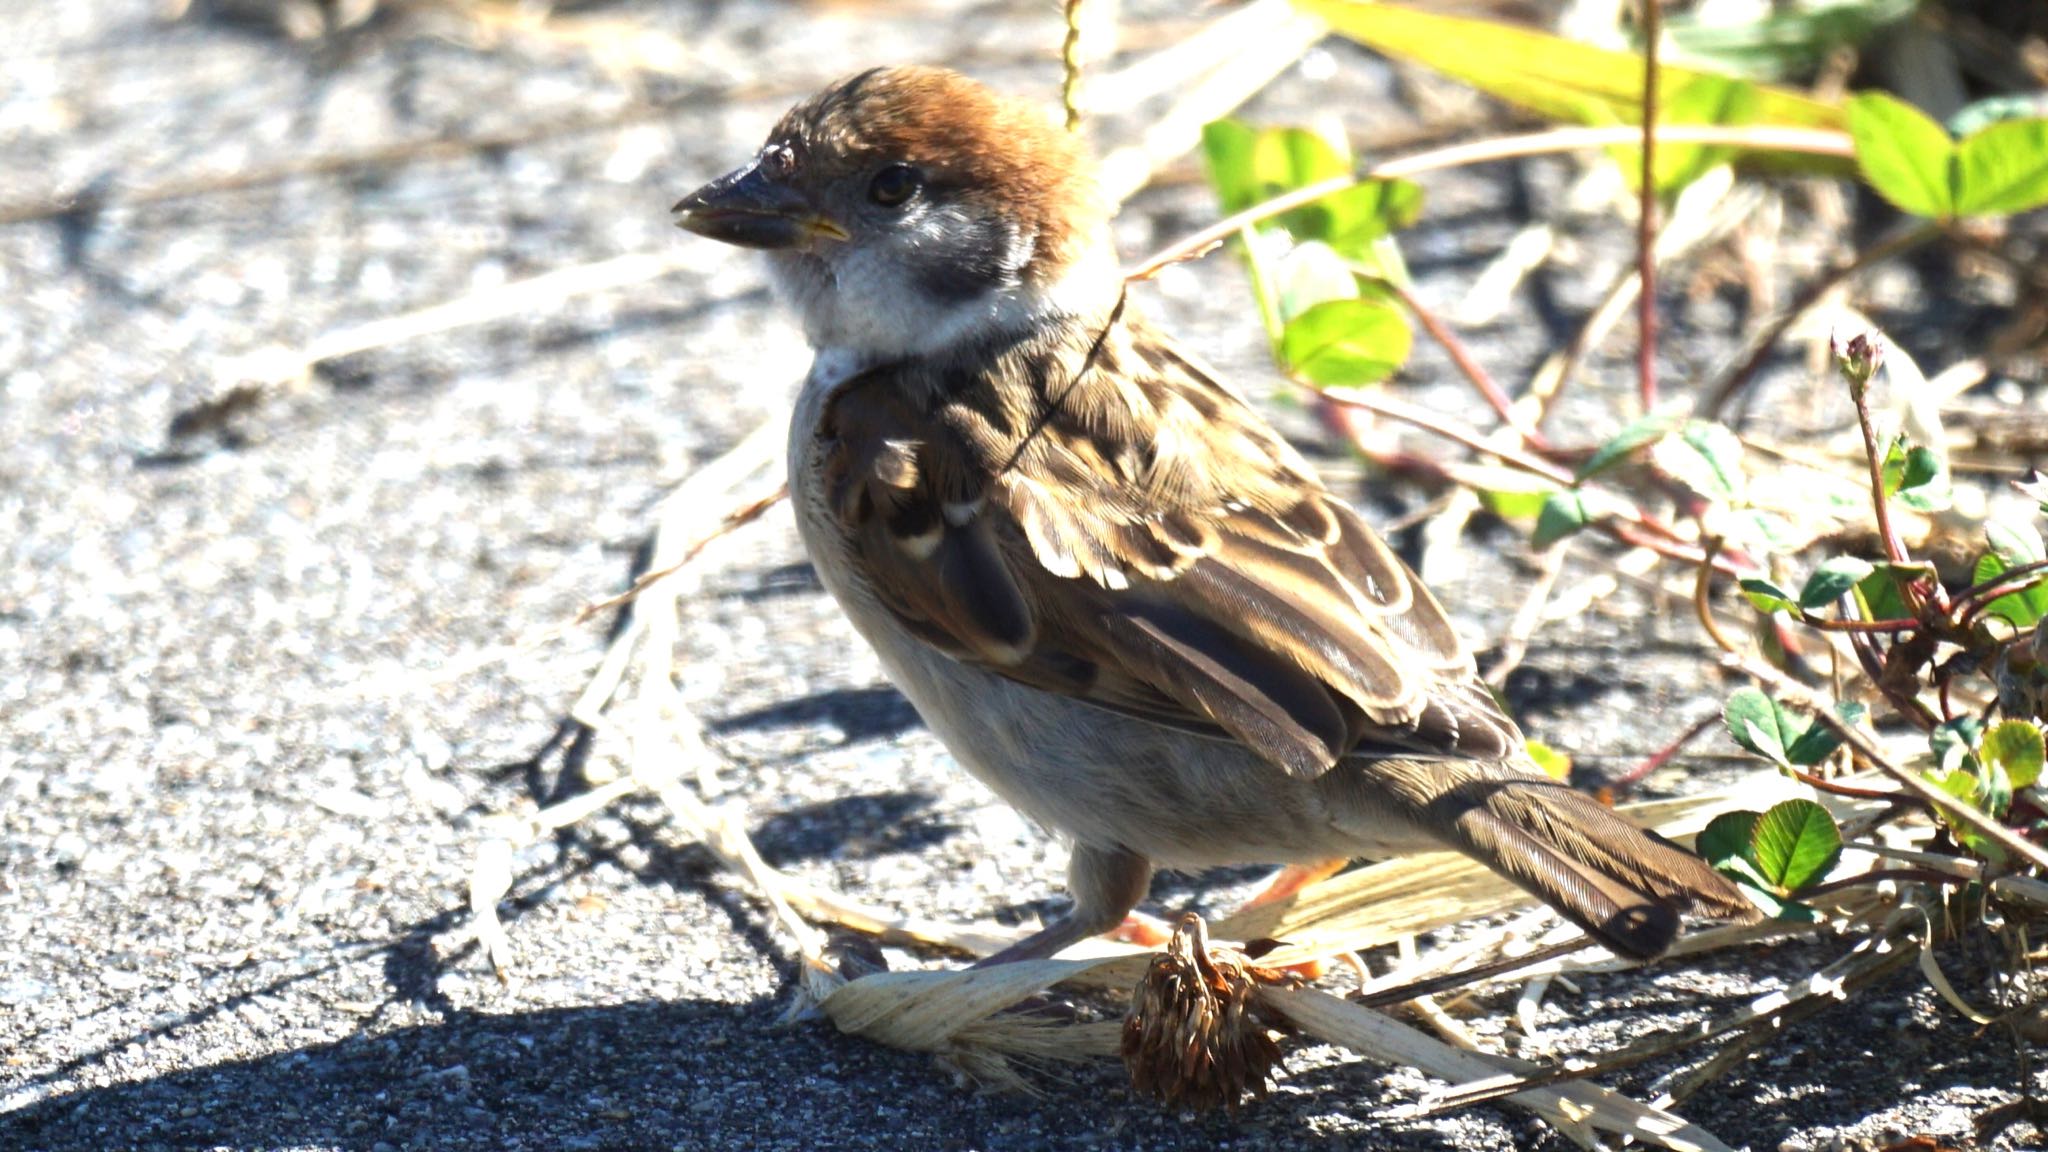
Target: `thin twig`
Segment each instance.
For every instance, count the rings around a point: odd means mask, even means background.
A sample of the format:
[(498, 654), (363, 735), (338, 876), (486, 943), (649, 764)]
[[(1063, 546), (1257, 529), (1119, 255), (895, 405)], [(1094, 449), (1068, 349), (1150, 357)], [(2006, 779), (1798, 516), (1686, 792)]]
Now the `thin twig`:
[(1641, 0), (1644, 47), (1644, 77), (1642, 98), (1641, 153), (1638, 232), (1637, 239), (1639, 341), (1637, 362), (1640, 405), (1645, 415), (1655, 409), (1658, 391), (1654, 365), (1656, 341), (1655, 256), (1658, 203), (1654, 169), (1659, 91), (1660, 0)]
[(707, 546), (733, 531), (754, 521), (789, 495), (786, 481), (766, 495), (747, 501), (726, 514), (714, 529), (690, 541), (672, 564), (642, 573), (626, 591), (586, 605), (574, 618), (574, 623), (580, 624), (600, 613), (633, 601), (649, 588), (675, 573), (695, 559)]
[(1958, 594), (1954, 599), (1952, 607), (1963, 610), (1956, 618), (1958, 625), (1967, 630), (1979, 614), (1998, 598), (2019, 590), (2048, 570), (2048, 560), (2031, 562), (2011, 568)]
[[(1318, 393), (1336, 404), (1367, 411), (1419, 427), (1567, 488), (1574, 483), (1571, 473), (1546, 460), (1481, 435), (1416, 406), (1393, 400), (1370, 390), (1344, 387), (1318, 388)], [(1687, 562), (1700, 562), (1703, 552), (1665, 523), (1631, 505), (1613, 515), (1595, 521), (1594, 528), (1624, 543)], [(1710, 560), (1718, 570), (1740, 577), (1756, 575), (1760, 570), (1754, 561), (1724, 551)]]
[(1358, 408), (1415, 426), (1562, 486), (1571, 486), (1575, 479), (1571, 472), (1543, 458), (1494, 441), (1425, 409), (1386, 397), (1374, 391), (1354, 388), (1331, 387), (1318, 390), (1321, 395), (1342, 406)]
[(1713, 643), (1725, 653), (1734, 654), (1739, 650), (1721, 627), (1713, 612), (1710, 600), (1711, 581), (1714, 570), (1712, 561), (1721, 553), (1722, 539), (1717, 536), (1701, 541), (1702, 560), (1697, 569), (1693, 593), (1693, 603), (1697, 618)]
[(1939, 226), (1925, 221), (1904, 226), (1891, 236), (1836, 267), (1806, 286), (1790, 304), (1759, 329), (1746, 344), (1748, 351), (1733, 370), (1707, 390), (1700, 406), (1700, 419), (1718, 421), (1728, 402), (1748, 386), (1788, 330), (1836, 286), (1874, 265), (1904, 253), (1942, 234)]
[(1680, 1031), (1660, 1033), (1593, 1060), (1575, 1060), (1565, 1065), (1518, 1076), (1503, 1076), (1459, 1086), (1435, 1097), (1430, 1103), (1431, 1111), (1440, 1111), (1509, 1096), (1533, 1086), (1554, 1084), (1617, 1071), (1733, 1033), (1757, 1028), (1776, 1033), (1792, 1010), (1805, 1004), (1814, 1010), (1838, 1002), (1850, 978), (1862, 984), (1914, 958), (1917, 933), (1898, 930), (1894, 923), (1881, 935), (1864, 938), (1850, 953), (1807, 978), (1804, 988), (1795, 993), (1783, 991), (1767, 994), (1721, 1020)]
[[(1570, 128), (1465, 143), (1426, 151), (1378, 164), (1360, 175), (1346, 175), (1317, 182), (1233, 214), (1157, 252), (1127, 274), (1139, 281), (1156, 274), (1161, 268), (1188, 258), (1188, 253), (1209, 250), (1247, 227), (1371, 179), (1398, 179), (1475, 164), (1639, 142), (1639, 130), (1630, 126)], [(1854, 148), (1846, 133), (1828, 130), (1777, 128), (1740, 128), (1706, 125), (1663, 125), (1656, 130), (1657, 139), (1671, 143), (1692, 143), (1852, 158)]]
[[(1868, 384), (1866, 380), (1851, 383), (1851, 395), (1864, 445), (1872, 502), (1880, 537), (1888, 558), (1895, 564), (1910, 563), (1910, 557), (1892, 522), (1883, 472), (1885, 453), (1879, 446), (1869, 403)], [(1919, 608), (1909, 583), (1900, 589), (1913, 608)]]
[(1545, 606), (1563, 569), (1566, 549), (1548, 547), (1537, 554), (1538, 572), (1502, 637), (1497, 654), (1481, 678), (1490, 686), (1499, 689), (1509, 675), (1523, 661), (1534, 633), (1543, 621)]

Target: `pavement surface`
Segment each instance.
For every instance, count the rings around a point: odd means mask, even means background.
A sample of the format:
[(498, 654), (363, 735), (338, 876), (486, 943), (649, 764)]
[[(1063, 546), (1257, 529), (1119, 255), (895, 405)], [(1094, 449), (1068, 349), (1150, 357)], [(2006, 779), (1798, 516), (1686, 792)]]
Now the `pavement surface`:
[[(1562, 1136), (1504, 1107), (1418, 1116), (1423, 1077), (1300, 1046), (1273, 1097), (1234, 1118), (1180, 1115), (1131, 1096), (1120, 1067), (1092, 1064), (1047, 1075), (1035, 1095), (981, 1092), (929, 1061), (808, 1025), (778, 1027), (794, 955), (757, 900), (647, 801), (630, 801), (521, 853), (507, 915), (518, 979), (502, 986), (469, 937), (468, 867), (493, 814), (526, 813), (620, 770), (622, 746), (564, 721), (605, 647), (607, 621), (568, 622), (631, 581), (663, 494), (787, 405), (805, 358), (752, 261), (672, 229), (667, 204), (748, 154), (784, 105), (857, 66), (912, 59), (954, 63), (1019, 92), (1054, 92), (1060, 21), (1054, 4), (566, 4), (575, 20), (615, 22), (608, 38), (489, 33), (461, 18), (386, 16), (363, 31), (308, 45), (204, 2), (173, 23), (156, 0), (89, 0), (0, 10), (0, 205), (56, 204), (0, 224), (0, 1149), (460, 1149), (1557, 1149)], [(1017, 921), (1055, 910), (1063, 852), (956, 770), (817, 586), (782, 511), (745, 530), (704, 577), (677, 645), (678, 686), (727, 761), (716, 802), (744, 803), (768, 861), (862, 899), (929, 916)], [(1957, 1018), (1911, 974), (1798, 1027), (1681, 1109), (1732, 1144), (1756, 1149), (1868, 1147), (1922, 1132), (1960, 1143), (1983, 1110), (2047, 1088), (2039, 1056)], [(1718, 706), (1695, 626), (1678, 606), (1627, 588), (1539, 634), (1508, 695), (1532, 734), (1574, 755), (1586, 780), (1617, 772)], [(1527, 1053), (1569, 1054), (1692, 1023), (1798, 978), (1848, 946), (1826, 940), (1585, 981), (1551, 994)], [(210, 425), (190, 419), (232, 360), (563, 269), (649, 252), (675, 264), (659, 278), (345, 356)], [(1570, 168), (1546, 161), (1431, 179), (1427, 217), (1406, 245), (1425, 299), (1449, 304), (1523, 222), (1554, 213)], [(1503, 379), (1518, 380), (1571, 331), (1630, 252), (1624, 226), (1599, 216), (1474, 344)], [(1357, 134), (1394, 133), (1455, 93), (1333, 44), (1290, 71), (1248, 114), (1275, 121), (1336, 114)], [(1164, 275), (1145, 301), (1210, 360), (1266, 397), (1275, 391), (1240, 271), (1223, 255)], [(1479, 647), (1504, 629), (1532, 572), (1519, 532), (1481, 522), (1437, 585)], [(1741, 292), (1671, 293), (1666, 379), (1704, 376), (1741, 338)], [(1873, 283), (1882, 320), (1924, 334), (1934, 363), (1962, 356), (2005, 301), (1961, 300), (1936, 320), (1903, 308), (1927, 290), (1910, 264)], [(1146, 252), (1214, 215), (1191, 166), (1138, 196), (1119, 224), (1127, 253)], [(1217, 908), (1258, 877), (1162, 877), (1152, 906)], [(1474, 407), (1439, 355), (1423, 349), (1401, 387), (1448, 412)], [(1620, 340), (1562, 420), (1615, 421), (1599, 385), (1627, 386)], [(1164, 43), (1200, 14), (1152, 0), (1125, 6), (1129, 28)], [(1694, 789), (1731, 770), (1712, 738), (1654, 789)], [(1420, 506), (1428, 494), (1387, 483), (1359, 500), (1382, 523)], [(1358, 471), (1283, 403), (1277, 412), (1340, 477)], [(1472, 1005), (1474, 1031), (1505, 1037), (1512, 998)], [(388, 150), (437, 139), (492, 142), (406, 157)], [(1106, 146), (1136, 138), (1132, 117), (1097, 126)], [(1790, 390), (1806, 378), (1790, 357), (1771, 379)], [(1668, 1065), (1614, 1083), (1636, 1093)], [(2039, 1147), (2023, 1125), (1996, 1146)], [(1603, 570), (1575, 560), (1567, 585)]]

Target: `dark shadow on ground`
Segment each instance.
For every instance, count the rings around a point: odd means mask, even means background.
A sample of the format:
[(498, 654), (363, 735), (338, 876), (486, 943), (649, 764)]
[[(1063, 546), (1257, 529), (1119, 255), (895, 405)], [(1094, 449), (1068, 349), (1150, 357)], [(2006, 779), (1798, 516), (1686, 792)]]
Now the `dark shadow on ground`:
[(825, 722), (840, 730), (849, 743), (892, 738), (922, 723), (907, 700), (893, 688), (875, 687), (871, 688), (833, 690), (791, 700), (782, 701), (710, 722), (707, 727), (714, 734), (766, 729), (813, 726)]
[(862, 794), (798, 806), (766, 818), (753, 830), (753, 840), (766, 862), (781, 868), (805, 859), (865, 860), (896, 853), (917, 852), (940, 844), (961, 830), (960, 824), (930, 815), (937, 798), (927, 793), (907, 791)]
[[(122, 1147), (142, 1149), (318, 1147), (363, 1152), (391, 1149), (986, 1149), (1001, 1152), (1076, 1146), (1214, 1148), (1257, 1134), (1259, 1147), (1451, 1149), (1443, 1135), (1417, 1129), (1365, 1143), (1316, 1135), (1302, 1095), (1253, 1106), (1243, 1117), (1177, 1115), (1129, 1095), (1123, 1070), (1111, 1059), (1047, 1069), (1035, 1080), (1044, 1095), (978, 1093), (932, 1067), (925, 1056), (888, 1049), (818, 1023), (777, 1027), (778, 1005), (759, 999), (736, 1003), (692, 999), (496, 1013), (455, 1011), (436, 1022), (361, 1035), (126, 1083), (71, 1091), (0, 1119), (0, 1147), (36, 1152)], [(1381, 1094), (1369, 1086), (1379, 1072), (1354, 1063), (1309, 1071), (1296, 1084), (1327, 1105)], [(249, 1100), (290, 1101), (273, 1109), (248, 1109)]]

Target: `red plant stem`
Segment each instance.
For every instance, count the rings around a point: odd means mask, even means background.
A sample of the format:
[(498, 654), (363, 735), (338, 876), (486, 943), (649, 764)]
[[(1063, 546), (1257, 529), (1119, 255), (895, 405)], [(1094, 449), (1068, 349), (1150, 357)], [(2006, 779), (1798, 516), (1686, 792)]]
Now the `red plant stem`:
[[(1852, 385), (1852, 396), (1865, 447), (1873, 501), (1879, 533), (1888, 557), (1894, 563), (1908, 563), (1910, 559), (1902, 539), (1896, 532), (1891, 520), (1888, 497), (1885, 491), (1882, 469), (1883, 456), (1878, 447), (1875, 429), (1868, 401), (1868, 382)], [(1912, 592), (1909, 584), (1903, 589), (1911, 600)]]
[[(1669, 529), (1648, 516), (1638, 513), (1641, 519), (1631, 520), (1617, 518), (1599, 521), (1596, 525), (1613, 538), (1631, 546), (1644, 548), (1664, 557), (1693, 564), (1708, 562), (1704, 550), (1697, 546), (1676, 541)], [(1763, 570), (1752, 562), (1745, 563), (1734, 553), (1724, 550), (1713, 557), (1710, 562), (1716, 571), (1737, 578), (1756, 575)], [(1642, 530), (1653, 527), (1664, 533), (1663, 537)]]
[(1895, 634), (1917, 630), (1925, 626), (1918, 619), (1897, 619), (1877, 621), (1827, 619), (1802, 612), (1799, 618), (1801, 624), (1822, 631), (1860, 633)]
[(1718, 713), (1710, 712), (1699, 719), (1663, 748), (1610, 782), (1607, 787), (1616, 797), (1624, 794), (1670, 762), (1681, 750), (1721, 718)]
[(1966, 630), (1988, 605), (2000, 597), (2017, 590), (2028, 582), (2028, 578), (2048, 570), (2048, 561), (2036, 561), (2010, 569), (1957, 595), (1954, 606), (1963, 610), (1957, 622)]
[(1657, 321), (1655, 251), (1658, 203), (1654, 175), (1659, 72), (1660, 0), (1641, 0), (1644, 44), (1644, 75), (1642, 99), (1641, 154), (1638, 236), (1638, 376), (1640, 405), (1646, 414), (1656, 407), (1658, 391), (1655, 370), (1656, 326)]
[(1511, 400), (1497, 382), (1488, 374), (1451, 330), (1404, 285), (1386, 281), (1420, 325), (1444, 350), (1454, 364), (1502, 419), (1519, 434), (1524, 444), (1536, 452), (1548, 454), (1553, 450), (1544, 436), (1515, 412)]
[(1352, 388), (1325, 388), (1316, 390), (1332, 403), (1363, 410), (1403, 422), (1453, 441), (1562, 486), (1571, 486), (1575, 479), (1570, 472), (1540, 457), (1501, 444), (1491, 443), (1474, 431), (1441, 418), (1425, 409), (1360, 389)]
[(1840, 783), (1817, 776), (1793, 766), (1786, 769), (1795, 779), (1819, 791), (1854, 799), (1881, 800), (1897, 804), (1926, 807), (1925, 803), (1909, 794), (1892, 790), (1866, 789)]

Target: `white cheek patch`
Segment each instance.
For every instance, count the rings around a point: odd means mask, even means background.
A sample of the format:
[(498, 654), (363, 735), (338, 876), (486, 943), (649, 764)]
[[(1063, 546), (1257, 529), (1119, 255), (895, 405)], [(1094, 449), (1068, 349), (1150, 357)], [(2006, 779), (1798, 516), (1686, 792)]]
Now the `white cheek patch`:
[[(887, 243), (849, 245), (831, 250), (826, 259), (773, 261), (783, 296), (798, 309), (808, 340), (814, 348), (854, 356), (862, 366), (937, 352), (974, 335), (1028, 329), (1052, 316), (1093, 314), (1113, 305), (1120, 279), (1111, 250), (1078, 263), (1055, 283), (1037, 291), (1023, 286), (1016, 277), (1037, 251), (1036, 237), (1005, 228), (971, 244), (962, 235), (976, 230), (951, 212), (934, 212), (921, 217)], [(982, 256), (962, 260), (963, 247)]]

